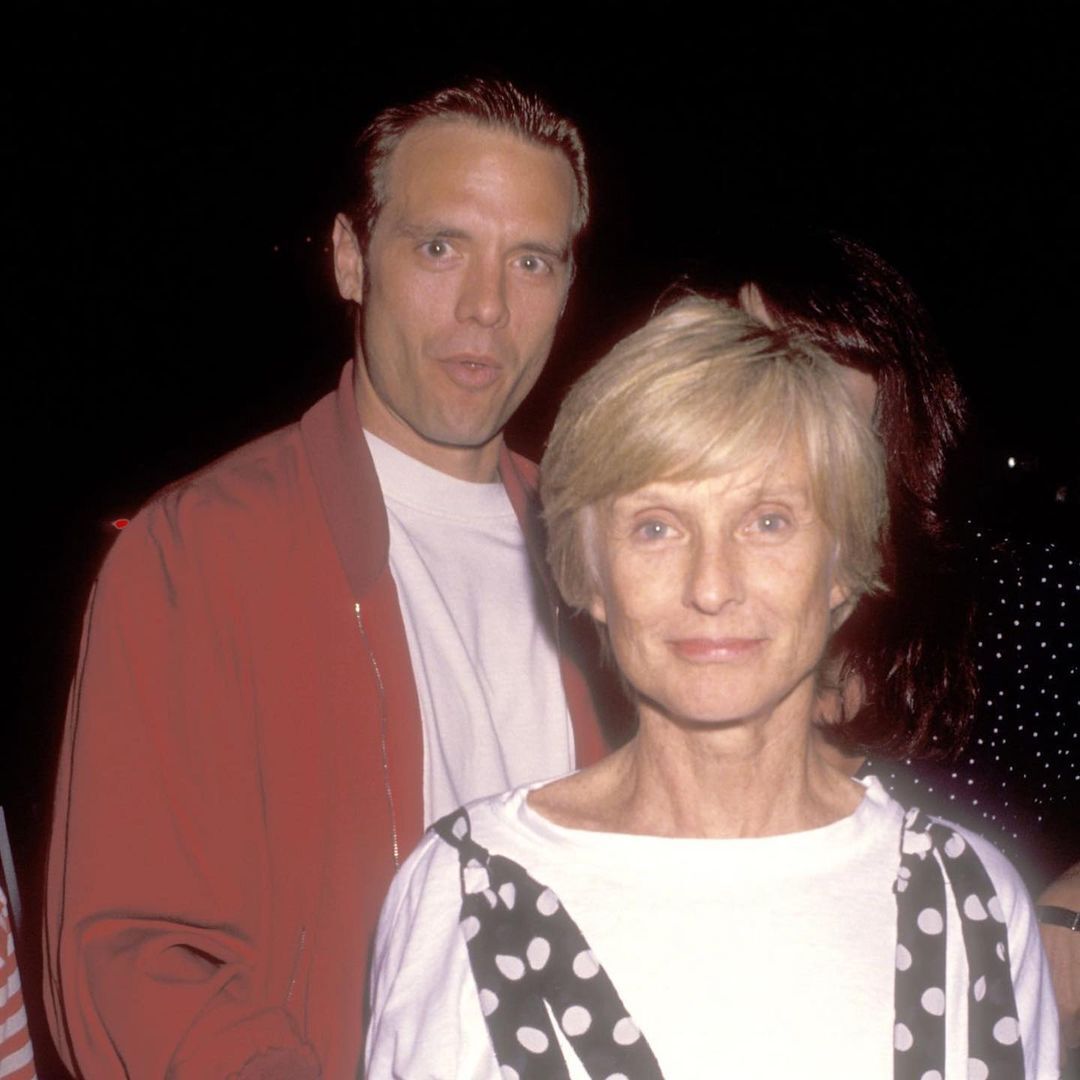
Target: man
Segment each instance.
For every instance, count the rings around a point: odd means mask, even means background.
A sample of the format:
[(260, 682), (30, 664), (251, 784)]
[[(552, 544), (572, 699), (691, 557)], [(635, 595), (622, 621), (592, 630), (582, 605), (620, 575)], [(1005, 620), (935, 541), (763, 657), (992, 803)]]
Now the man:
[(589, 216), (581, 139), (571, 124), (509, 85), (477, 82), (380, 115), (363, 139), (364, 192), (334, 227), (335, 270), (342, 295), (358, 305), (356, 360), (345, 368), (339, 388), (291, 427), (263, 438), (158, 495), (124, 532), (104, 565), (89, 606), (65, 735), (50, 862), (46, 937), (50, 1020), (70, 1067), (96, 1077), (353, 1076), (361, 1059), (366, 947), (388, 879), (428, 822), (464, 800), (594, 760), (603, 750), (582, 675), (564, 654), (552, 593), (535, 572), (540, 558), (528, 512), (536, 470), (503, 446), (502, 429), (543, 368), (573, 274), (573, 243)]

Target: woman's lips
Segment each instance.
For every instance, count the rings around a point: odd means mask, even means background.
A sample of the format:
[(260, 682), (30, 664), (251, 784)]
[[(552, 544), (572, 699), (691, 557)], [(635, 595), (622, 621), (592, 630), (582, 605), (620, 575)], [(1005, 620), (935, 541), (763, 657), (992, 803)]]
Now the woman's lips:
[(749, 657), (763, 645), (766, 639), (762, 638), (739, 638), (732, 637), (719, 639), (707, 638), (673, 639), (670, 644), (674, 651), (685, 659), (699, 663), (714, 662), (737, 661)]
[(464, 389), (471, 390), (485, 389), (497, 381), (501, 374), (502, 367), (493, 357), (478, 355), (462, 354), (441, 359), (438, 361), (454, 384)]

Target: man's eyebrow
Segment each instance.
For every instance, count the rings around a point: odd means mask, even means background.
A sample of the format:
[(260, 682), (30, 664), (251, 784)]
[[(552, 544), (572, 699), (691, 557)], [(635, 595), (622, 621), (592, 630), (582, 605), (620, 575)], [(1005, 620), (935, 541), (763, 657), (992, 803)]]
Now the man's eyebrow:
[(429, 223), (414, 223), (402, 222), (397, 225), (398, 232), (412, 239), (418, 240), (425, 240), (437, 237), (443, 237), (449, 239), (467, 239), (469, 235), (466, 231), (459, 228), (444, 227), (435, 222)]
[(565, 262), (569, 259), (570, 249), (568, 245), (557, 247), (542, 241), (526, 240), (516, 245), (514, 250), (534, 253), (546, 256), (556, 261)]
[[(400, 222), (395, 227), (399, 234), (418, 242), (440, 237), (452, 240), (457, 239), (469, 239), (470, 235), (468, 231), (456, 227), (444, 226), (437, 222), (418, 223)], [(521, 252), (530, 252), (545, 256), (559, 262), (567, 262), (570, 257), (570, 245), (556, 246), (542, 240), (526, 239), (516, 244), (513, 250)]]

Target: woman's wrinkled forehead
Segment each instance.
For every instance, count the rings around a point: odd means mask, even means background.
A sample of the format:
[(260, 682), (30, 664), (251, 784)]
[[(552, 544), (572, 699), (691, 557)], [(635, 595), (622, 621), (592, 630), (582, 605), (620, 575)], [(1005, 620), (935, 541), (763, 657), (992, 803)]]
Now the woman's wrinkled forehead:
[(711, 460), (708, 454), (692, 466), (658, 471), (641, 482), (630, 485), (598, 500), (587, 508), (591, 522), (590, 528), (608, 522), (617, 506), (623, 508), (642, 499), (676, 497), (682, 493), (691, 493), (700, 486), (710, 485), (715, 496), (749, 504), (766, 499), (783, 499), (802, 504), (816, 517), (826, 517), (819, 503), (820, 483), (816, 483), (803, 441), (791, 436), (779, 445), (769, 445), (758, 451), (724, 455), (720, 461)]

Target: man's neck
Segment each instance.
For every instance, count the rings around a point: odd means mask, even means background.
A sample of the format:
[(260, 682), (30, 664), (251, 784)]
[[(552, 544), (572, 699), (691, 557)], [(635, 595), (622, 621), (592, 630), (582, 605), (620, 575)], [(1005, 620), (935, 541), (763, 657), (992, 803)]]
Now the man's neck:
[(503, 442), (501, 433), (480, 447), (461, 447), (432, 442), (426, 439), (393, 412), (379, 396), (372, 385), (362, 358), (356, 358), (355, 399), (361, 423), (364, 429), (403, 453), (428, 466), (455, 478), (474, 483), (491, 483), (499, 480), (498, 465)]

